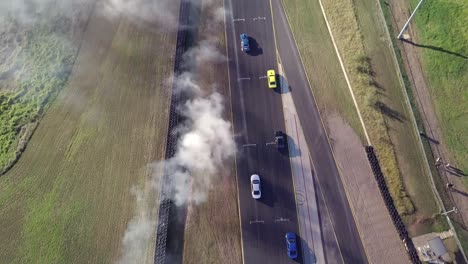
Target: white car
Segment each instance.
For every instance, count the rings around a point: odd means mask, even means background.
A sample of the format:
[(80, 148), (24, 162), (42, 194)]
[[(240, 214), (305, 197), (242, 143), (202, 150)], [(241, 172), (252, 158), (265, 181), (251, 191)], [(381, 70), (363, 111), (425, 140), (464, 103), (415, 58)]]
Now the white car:
[(253, 174), (250, 178), (251, 183), (251, 187), (252, 197), (255, 199), (260, 199), (261, 197), (260, 179), (259, 175), (255, 174)]

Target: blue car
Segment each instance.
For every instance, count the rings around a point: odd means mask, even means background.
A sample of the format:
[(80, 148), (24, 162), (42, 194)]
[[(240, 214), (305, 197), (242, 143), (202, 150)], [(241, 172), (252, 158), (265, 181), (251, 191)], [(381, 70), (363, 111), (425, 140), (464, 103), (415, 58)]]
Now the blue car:
[(287, 251), (288, 257), (292, 259), (296, 259), (298, 257), (297, 246), (296, 238), (296, 234), (291, 232), (287, 232), (285, 236), (287, 247)]
[(241, 41), (241, 45), (242, 51), (247, 52), (250, 50), (249, 41), (248, 35), (244, 33), (245, 34), (241, 34), (240, 37)]

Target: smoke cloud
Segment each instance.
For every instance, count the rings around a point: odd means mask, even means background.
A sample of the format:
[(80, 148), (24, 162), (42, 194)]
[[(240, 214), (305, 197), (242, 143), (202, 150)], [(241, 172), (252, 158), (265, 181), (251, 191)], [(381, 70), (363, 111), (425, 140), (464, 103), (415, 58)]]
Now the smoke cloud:
[(224, 161), (231, 157), (235, 152), (235, 144), (232, 137), (231, 128), (231, 123), (222, 119), (222, 115), (224, 110), (223, 99), (219, 93), (215, 92), (204, 98), (196, 98), (187, 102), (181, 113), (187, 118), (187, 122), (182, 126), (182, 135), (178, 144), (177, 151), (174, 157), (164, 162), (166, 173), (169, 173), (175, 193), (174, 198), (175, 203), (179, 205), (189, 202), (194, 202), (198, 204), (205, 201), (208, 193), (217, 177), (217, 173)]
[(134, 20), (134, 21), (162, 25), (168, 29), (176, 29), (178, 22), (174, 7), (178, 7), (173, 0), (159, 0), (155, 1), (147, 0), (106, 0), (101, 3), (103, 13), (109, 17), (114, 18), (122, 15)]
[[(226, 57), (216, 49), (217, 38), (209, 37), (199, 41), (197, 45), (183, 54), (183, 68), (188, 70), (176, 76), (170, 77), (166, 83), (174, 88), (173, 92), (182, 94), (189, 99), (177, 107), (179, 114), (184, 117), (184, 122), (174, 129), (179, 139), (177, 143), (175, 155), (170, 159), (156, 162), (150, 165), (154, 169), (151, 177), (154, 182), (159, 182), (164, 172), (171, 180), (171, 186), (162, 186), (165, 188), (170, 187), (173, 192), (172, 198), (176, 205), (183, 205), (189, 203), (199, 204), (205, 202), (214, 183), (220, 179), (219, 171), (227, 160), (233, 157), (237, 148), (233, 139), (231, 123), (222, 118), (225, 110), (223, 98), (221, 94), (213, 90), (214, 84), (209, 87), (201, 86), (199, 81), (204, 77), (198, 75), (197, 68), (209, 64), (218, 64), (226, 61)], [(129, 224), (123, 239), (124, 250), (120, 263), (136, 263), (144, 257), (146, 246), (150, 241), (157, 223), (150, 217), (156, 208), (141, 205), (146, 203), (147, 196), (141, 196), (141, 191), (136, 190), (137, 206), (135, 216)], [(210, 8), (210, 13), (204, 13), (213, 22), (207, 24), (220, 23), (224, 20), (224, 9)], [(212, 5), (212, 1), (203, 0), (205, 4)], [(209, 25), (208, 31), (214, 30), (215, 26)], [(115, 0), (116, 3), (121, 3), (121, 0)], [(173, 19), (171, 15), (166, 19)], [(211, 36), (216, 34), (205, 34)]]
[(122, 241), (123, 249), (123, 254), (119, 261), (120, 264), (142, 263), (141, 259), (144, 257), (149, 245), (151, 244), (152, 237), (154, 233), (154, 228), (156, 224), (156, 219), (151, 213), (151, 207), (147, 204), (148, 196), (141, 190), (137, 190), (136, 188), (132, 188), (131, 192), (136, 198), (136, 210), (137, 214), (133, 217), (128, 226)]

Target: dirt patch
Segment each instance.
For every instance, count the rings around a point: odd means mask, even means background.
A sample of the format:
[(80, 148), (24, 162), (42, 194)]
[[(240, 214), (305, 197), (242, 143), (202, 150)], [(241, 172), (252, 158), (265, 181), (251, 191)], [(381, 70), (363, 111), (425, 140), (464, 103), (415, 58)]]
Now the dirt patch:
[(400, 240), (384, 203), (368, 162), (364, 149), (359, 137), (347, 123), (339, 115), (330, 115), (327, 119), (327, 127), (338, 167), (343, 178), (343, 183), (348, 194), (348, 198), (355, 216), (358, 229), (368, 256), (370, 263), (409, 263), (409, 259), (401, 241)]

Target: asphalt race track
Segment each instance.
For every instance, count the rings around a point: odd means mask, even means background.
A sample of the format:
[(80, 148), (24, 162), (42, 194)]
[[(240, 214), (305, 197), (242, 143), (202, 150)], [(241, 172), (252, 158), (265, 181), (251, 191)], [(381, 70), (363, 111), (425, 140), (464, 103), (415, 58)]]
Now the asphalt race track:
[[(271, 20), (269, 1), (257, 1), (253, 2), (248, 0), (232, 1), (227, 0), (226, 4), (231, 6), (232, 15), (239, 20), (233, 21), (231, 17), (226, 22), (227, 26), (228, 52), (230, 63), (230, 76), (234, 129), (239, 150), (236, 158), (238, 186), (241, 217), (244, 263), (297, 263), (288, 258), (286, 251), (285, 232), (298, 232), (297, 218), (290, 164), (287, 152), (279, 152), (274, 144), (266, 145), (274, 140), (274, 132), (278, 130), (285, 131), (281, 97), (277, 90), (269, 89), (265, 78), (267, 69), (277, 69), (276, 51)], [(261, 176), (262, 199), (258, 200), (253, 200), (250, 189), (250, 176), (255, 173)], [(241, 51), (239, 35), (245, 33), (254, 38), (251, 42), (252, 50), (250, 54), (246, 54)]]
[(320, 119), (319, 113), (308, 84), (299, 56), (296, 46), (292, 37), (288, 23), (281, 4), (281, 0), (272, 0), (272, 4), (278, 49), (287, 78), (292, 91), (292, 96), (295, 103), (309, 149), (316, 171), (317, 178), (325, 199), (335, 231), (335, 234), (338, 241), (343, 259), (345, 263), (368, 263), (367, 259), (343, 186), (327, 137)]
[[(277, 71), (276, 47), (271, 15), (274, 10), (276, 34), (279, 52), (292, 93), (316, 171), (317, 177), (327, 205), (343, 259), (345, 263), (367, 263), (367, 259), (355, 224), (319, 114), (311, 93), (294, 43), (291, 38), (287, 21), (280, 15), (283, 11), (279, 0), (273, 0), (271, 9), (269, 0), (225, 0), (225, 8), (229, 10), (226, 14), (226, 31), (234, 131), (239, 150), (236, 157), (236, 162), (244, 263), (302, 263), (301, 255), (297, 260), (290, 260), (286, 253), (286, 244), (284, 236), (286, 232), (294, 232), (299, 235), (293, 183), (289, 158), (286, 151), (280, 153), (274, 144), (267, 144), (274, 140), (274, 132), (278, 130), (285, 131), (284, 119), (280, 89), (273, 90), (268, 88), (265, 72), (270, 69)], [(250, 176), (255, 173), (259, 174), (262, 181), (262, 199), (253, 200), (250, 189)], [(249, 34), (252, 51), (248, 54), (242, 52), (239, 37), (242, 33)]]

